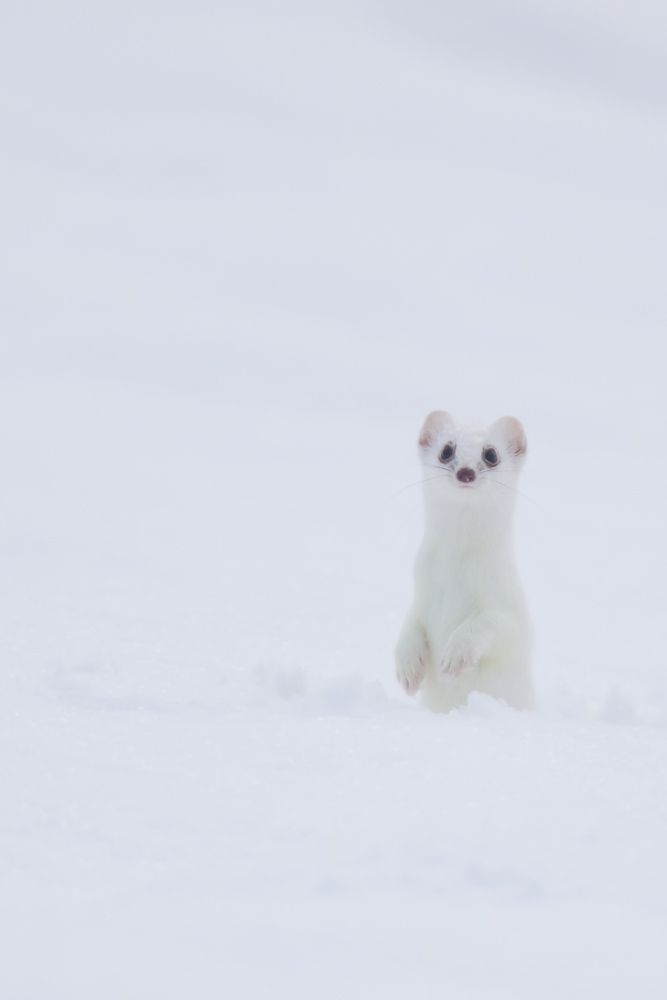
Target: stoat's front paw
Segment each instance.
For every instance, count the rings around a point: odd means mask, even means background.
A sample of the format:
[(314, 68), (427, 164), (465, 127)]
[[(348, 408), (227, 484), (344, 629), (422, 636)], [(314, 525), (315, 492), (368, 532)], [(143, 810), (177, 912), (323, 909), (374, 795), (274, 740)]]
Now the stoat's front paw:
[(397, 675), (398, 680), (408, 694), (414, 695), (421, 685), (425, 675), (429, 661), (429, 650), (425, 636), (421, 630), (415, 627), (402, 630), (395, 652)]
[(468, 635), (457, 637), (455, 633), (450, 639), (445, 651), (439, 670), (439, 677), (446, 679), (454, 679), (474, 668), (481, 656), (481, 651)]

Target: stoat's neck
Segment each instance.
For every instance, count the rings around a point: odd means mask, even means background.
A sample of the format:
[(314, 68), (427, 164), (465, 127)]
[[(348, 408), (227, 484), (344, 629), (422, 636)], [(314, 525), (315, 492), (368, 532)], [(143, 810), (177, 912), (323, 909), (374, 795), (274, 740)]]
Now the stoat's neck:
[(477, 498), (471, 498), (472, 503), (458, 502), (441, 505), (426, 503), (425, 514), (425, 536), (430, 544), (455, 556), (465, 557), (480, 553), (502, 555), (505, 551), (509, 556), (513, 550), (513, 504), (479, 502)]

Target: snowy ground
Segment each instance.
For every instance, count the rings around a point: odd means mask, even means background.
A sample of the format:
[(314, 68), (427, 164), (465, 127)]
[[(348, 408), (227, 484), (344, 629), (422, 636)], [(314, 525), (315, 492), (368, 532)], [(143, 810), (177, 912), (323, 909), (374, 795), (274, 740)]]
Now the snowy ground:
[[(1, 995), (8, 1000), (439, 998), (664, 997), (667, 992), (667, 785), (665, 359), (667, 212), (667, 21), (657, 3), (607, 10), (593, 0), (457, 3), (148, 3), (26, 3), (7, 14), (0, 42), (3, 125), (2, 326), (0, 336), (0, 865)], [(527, 426), (530, 453), (517, 514), (520, 563), (536, 622), (539, 712), (520, 715), (480, 696), (451, 717), (431, 716), (401, 694), (393, 678), (392, 648), (407, 604), (421, 513), (414, 439), (425, 413), (436, 406), (483, 419), (514, 412)]]

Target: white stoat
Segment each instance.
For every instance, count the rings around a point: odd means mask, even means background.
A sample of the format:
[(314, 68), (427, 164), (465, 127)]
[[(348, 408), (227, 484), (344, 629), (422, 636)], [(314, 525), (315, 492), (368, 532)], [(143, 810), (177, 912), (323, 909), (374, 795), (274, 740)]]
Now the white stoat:
[(527, 447), (523, 425), (514, 417), (502, 417), (489, 427), (457, 423), (448, 413), (436, 410), (428, 415), (420, 433), (419, 448), (424, 474), (425, 534), (415, 562), (415, 596), (395, 651), (398, 679), (410, 695), (422, 687), (424, 703), (432, 710), (445, 712), (466, 703), (470, 691), (480, 691), (505, 700), (509, 705), (523, 709), (535, 707), (530, 664), (531, 626), (525, 598), (516, 567), (512, 535), (516, 488)]

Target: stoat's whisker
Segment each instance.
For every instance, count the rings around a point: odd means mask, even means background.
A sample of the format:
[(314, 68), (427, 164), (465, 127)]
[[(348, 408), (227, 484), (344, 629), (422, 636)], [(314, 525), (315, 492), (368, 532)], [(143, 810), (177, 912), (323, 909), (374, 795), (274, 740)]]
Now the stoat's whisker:
[(434, 476), (414, 482), (400, 489), (391, 495), (392, 499), (403, 492), (416, 486), (422, 485), (426, 482), (430, 482), (440, 477)]
[(529, 497), (525, 494), (512, 487), (498, 479), (492, 479), (489, 481), (497, 485), (503, 486), (525, 499), (539, 507), (540, 505), (533, 499)]

